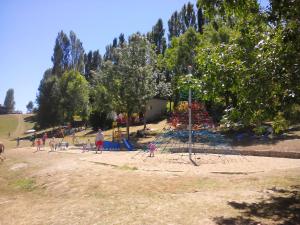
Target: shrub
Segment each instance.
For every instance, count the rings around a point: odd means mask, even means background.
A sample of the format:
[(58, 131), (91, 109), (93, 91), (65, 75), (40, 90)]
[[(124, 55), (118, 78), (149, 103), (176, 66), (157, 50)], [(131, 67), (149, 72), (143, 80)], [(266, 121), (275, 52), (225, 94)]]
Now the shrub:
[(274, 118), (272, 125), (272, 127), (274, 131), (275, 134), (281, 134), (286, 130), (288, 129), (288, 122), (284, 117), (282, 112), (279, 112)]

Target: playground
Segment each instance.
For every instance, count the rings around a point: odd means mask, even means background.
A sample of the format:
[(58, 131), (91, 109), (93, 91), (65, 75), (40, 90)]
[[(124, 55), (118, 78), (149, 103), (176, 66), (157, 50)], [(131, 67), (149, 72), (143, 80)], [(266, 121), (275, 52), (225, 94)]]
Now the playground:
[[(259, 224), (283, 224), (299, 224), (299, 183), (300, 163), (299, 159), (274, 157), (259, 157), (244, 155), (242, 151), (259, 152), (298, 153), (298, 139), (280, 141), (269, 144), (255, 144), (247, 146), (234, 146), (225, 135), (208, 128), (196, 129), (192, 131), (192, 162), (189, 158), (188, 147), (189, 133), (185, 130), (172, 125), (172, 116), (170, 121), (164, 120), (156, 123), (148, 124), (148, 133), (145, 137), (136, 139), (134, 134), (129, 141), (123, 136), (124, 128), (108, 130), (104, 131), (104, 150), (102, 154), (95, 154), (93, 143), (96, 135), (89, 130), (80, 130), (74, 135), (70, 134), (62, 138), (57, 137), (56, 142), (60, 144), (55, 151), (50, 151), (49, 139), (39, 152), (28, 140), (21, 141), (20, 147), (14, 147), (5, 151), (5, 159), (0, 165), (0, 224)], [(137, 133), (144, 126), (140, 125), (131, 128), (133, 134)], [(151, 148), (154, 148), (154, 157), (149, 157)], [(280, 149), (283, 145), (288, 149)], [(62, 144), (68, 142), (68, 147)], [(238, 148), (242, 152), (235, 152)]]

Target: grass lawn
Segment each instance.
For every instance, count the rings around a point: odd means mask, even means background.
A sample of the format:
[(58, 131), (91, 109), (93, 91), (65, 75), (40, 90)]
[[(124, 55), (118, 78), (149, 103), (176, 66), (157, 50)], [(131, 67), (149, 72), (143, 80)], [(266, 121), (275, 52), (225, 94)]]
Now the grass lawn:
[(0, 115), (0, 137), (5, 138), (3, 137), (8, 138), (8, 133), (10, 132), (12, 136), (13, 133), (16, 129), (18, 125), (18, 119), (17, 115), (9, 114), (11, 115)]

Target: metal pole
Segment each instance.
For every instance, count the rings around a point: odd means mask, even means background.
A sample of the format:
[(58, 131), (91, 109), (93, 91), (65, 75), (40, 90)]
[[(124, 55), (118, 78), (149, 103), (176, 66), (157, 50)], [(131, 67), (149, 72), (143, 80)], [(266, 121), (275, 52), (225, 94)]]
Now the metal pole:
[(192, 151), (191, 147), (192, 143), (192, 132), (191, 117), (191, 88), (189, 88), (189, 108), (188, 106), (189, 110), (189, 144), (188, 142), (189, 150), (189, 158), (191, 161), (192, 157)]

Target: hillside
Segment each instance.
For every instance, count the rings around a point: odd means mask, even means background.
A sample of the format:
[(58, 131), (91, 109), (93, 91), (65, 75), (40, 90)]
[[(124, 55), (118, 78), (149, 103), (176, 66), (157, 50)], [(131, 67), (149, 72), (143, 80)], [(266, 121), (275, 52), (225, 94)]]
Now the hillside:
[(6, 115), (0, 115), (0, 142), (3, 142), (8, 148), (12, 147), (16, 145), (15, 139), (18, 137), (22, 137), (23, 136), (25, 131), (29, 129), (33, 129), (34, 123), (32, 120), (33, 116), (32, 114), (8, 114)]

